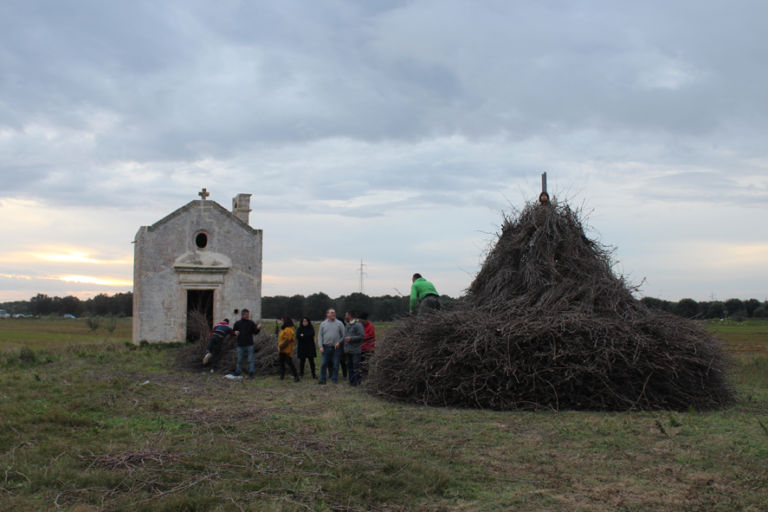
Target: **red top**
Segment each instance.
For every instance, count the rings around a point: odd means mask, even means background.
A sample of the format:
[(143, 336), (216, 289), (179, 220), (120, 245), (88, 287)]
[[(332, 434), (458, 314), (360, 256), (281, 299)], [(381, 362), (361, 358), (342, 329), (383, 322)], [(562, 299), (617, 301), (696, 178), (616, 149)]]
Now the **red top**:
[(232, 329), (229, 325), (228, 323), (222, 321), (215, 325), (214, 327), (209, 334), (209, 337), (217, 330), (221, 332), (225, 335), (228, 334), (232, 334)]
[(366, 320), (362, 320), (364, 328), (364, 338), (361, 346), (362, 350), (374, 350), (375, 346), (376, 337), (375, 336), (375, 330), (373, 324)]

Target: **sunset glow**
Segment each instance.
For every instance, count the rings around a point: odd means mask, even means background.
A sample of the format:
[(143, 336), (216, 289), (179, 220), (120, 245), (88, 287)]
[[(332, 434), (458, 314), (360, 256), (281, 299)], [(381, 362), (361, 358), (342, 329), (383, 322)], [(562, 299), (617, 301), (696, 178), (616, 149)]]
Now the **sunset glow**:
[(65, 275), (56, 277), (59, 280), (70, 283), (90, 284), (115, 287), (132, 287), (133, 284), (132, 280), (128, 280), (109, 277), (100, 277), (80, 275)]
[(47, 261), (62, 263), (79, 263), (103, 265), (111, 264), (120, 265), (128, 265), (133, 262), (129, 259), (123, 259), (111, 260), (92, 257), (89, 253), (80, 251), (68, 251), (70, 252), (52, 253), (45, 253), (34, 255), (38, 258)]

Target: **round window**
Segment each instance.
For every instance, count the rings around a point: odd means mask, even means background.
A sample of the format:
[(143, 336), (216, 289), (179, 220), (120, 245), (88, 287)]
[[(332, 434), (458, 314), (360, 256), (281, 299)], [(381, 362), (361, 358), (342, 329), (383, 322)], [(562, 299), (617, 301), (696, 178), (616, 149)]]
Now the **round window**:
[(196, 235), (195, 240), (197, 247), (201, 249), (206, 247), (208, 242), (208, 237), (206, 233), (201, 232)]

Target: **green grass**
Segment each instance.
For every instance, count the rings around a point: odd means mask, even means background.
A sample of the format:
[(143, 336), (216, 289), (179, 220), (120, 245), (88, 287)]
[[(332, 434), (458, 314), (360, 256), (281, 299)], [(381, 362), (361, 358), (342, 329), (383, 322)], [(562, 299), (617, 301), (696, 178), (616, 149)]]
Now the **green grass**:
[(131, 318), (116, 319), (114, 332), (110, 332), (107, 328), (108, 322), (102, 322), (104, 325), (93, 331), (88, 327), (86, 319), (63, 319), (54, 317), (39, 319), (6, 319), (0, 320), (0, 352), (6, 349), (20, 348), (25, 346), (39, 348), (58, 348), (68, 344), (90, 344), (110, 341), (123, 343), (131, 341)]
[[(237, 383), (214, 375), (174, 370), (174, 348), (126, 346), (131, 324), (121, 320), (114, 334), (91, 332), (77, 321), (23, 321), (28, 338), (22, 343), (11, 324), (0, 323), (0, 510), (339, 510), (524, 510), (642, 511), (671, 510), (767, 510), (768, 501), (768, 360), (760, 352), (740, 352), (734, 363), (734, 384), (739, 394), (739, 402), (724, 411), (595, 413), (581, 412), (504, 412), (424, 407), (386, 402), (344, 385), (319, 387), (310, 378), (297, 384), (270, 376)], [(720, 331), (728, 346), (739, 346), (744, 335), (762, 347), (768, 335), (754, 334), (766, 325), (728, 326), (728, 332)]]

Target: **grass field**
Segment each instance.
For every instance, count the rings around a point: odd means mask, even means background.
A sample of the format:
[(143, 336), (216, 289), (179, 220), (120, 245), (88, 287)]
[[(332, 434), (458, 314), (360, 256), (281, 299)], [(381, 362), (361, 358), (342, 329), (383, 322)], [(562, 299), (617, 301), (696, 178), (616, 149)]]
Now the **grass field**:
[(685, 510), (768, 511), (768, 323), (705, 324), (722, 338), (734, 356), (733, 383), (738, 392), (738, 403), (723, 411), (593, 413), (585, 412), (502, 412), (432, 408), (386, 402), (344, 385), (320, 387), (309, 378), (297, 384), (271, 377), (235, 382), (205, 373), (182, 372), (174, 368), (174, 347), (129, 347), (130, 320), (120, 320), (114, 332), (90, 331), (83, 320), (0, 320), (0, 510), (223, 510), (339, 510), (448, 510), (479, 511), (494, 510), (673, 511)]

